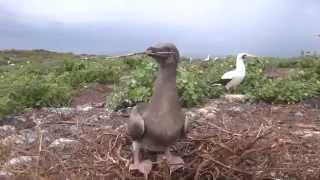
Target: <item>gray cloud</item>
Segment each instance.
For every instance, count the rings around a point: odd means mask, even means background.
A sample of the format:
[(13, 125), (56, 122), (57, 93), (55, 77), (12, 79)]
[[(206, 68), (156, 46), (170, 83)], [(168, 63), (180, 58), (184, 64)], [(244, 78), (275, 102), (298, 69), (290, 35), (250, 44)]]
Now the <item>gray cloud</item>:
[[(21, 49), (42, 48), (63, 51), (94, 53), (120, 53), (141, 50), (156, 42), (166, 41), (175, 42), (181, 50), (182, 54), (200, 56), (204, 56), (209, 53), (219, 55), (234, 54), (240, 51), (246, 51), (261, 55), (286, 56), (293, 56), (298, 55), (301, 49), (314, 50), (320, 50), (320, 39), (314, 38), (313, 33), (320, 32), (320, 26), (317, 22), (320, 18), (320, 1), (314, 0), (299, 1), (295, 0), (285, 0), (281, 1), (271, 0), (252, 1), (246, 0), (238, 1), (224, 0), (211, 1), (207, 0), (199, 4), (191, 0), (187, 0), (183, 7), (171, 6), (167, 10), (163, 9), (172, 1), (154, 1), (155, 3), (138, 4), (132, 11), (134, 4), (127, 5), (119, 3), (110, 8), (100, 7), (108, 1), (96, 1), (91, 11), (85, 8), (86, 4), (76, 6), (72, 8), (73, 3), (63, 7), (62, 1), (56, 0), (60, 3), (51, 3), (45, 0), (31, 0), (28, 7), (26, 1), (13, 0), (5, 2), (0, 0), (0, 48), (17, 48)], [(38, 8), (50, 8), (52, 5), (52, 9), (48, 10)], [(175, 4), (184, 2), (176, 0)], [(60, 5), (62, 10), (56, 8)], [(109, 8), (110, 12), (104, 13)]]

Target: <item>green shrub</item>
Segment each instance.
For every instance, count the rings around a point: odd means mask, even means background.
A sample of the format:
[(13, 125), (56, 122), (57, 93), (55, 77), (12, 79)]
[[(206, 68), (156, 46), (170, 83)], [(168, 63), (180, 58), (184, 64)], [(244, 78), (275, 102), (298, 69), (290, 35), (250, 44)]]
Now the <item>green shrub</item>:
[[(320, 88), (319, 84), (320, 78), (317, 67), (318, 60), (306, 60), (313, 65), (300, 65), (305, 60), (294, 59), (282, 60), (271, 58), (261, 58), (256, 60), (252, 59), (248, 60), (246, 64), (247, 74), (245, 79), (238, 89), (236, 89), (236, 93), (241, 93), (249, 95), (253, 100), (277, 103), (292, 103), (301, 101), (309, 97), (318, 95)], [(220, 86), (210, 86), (211, 83), (219, 79), (223, 73), (235, 67), (234, 58), (230, 57), (223, 61), (207, 62), (197, 62), (190, 64), (186, 61), (181, 61), (178, 68), (177, 83), (179, 97), (182, 105), (186, 107), (201, 103), (207, 98), (213, 98), (221, 96), (224, 92), (224, 87)], [(121, 83), (115, 87), (115, 90), (107, 100), (111, 107), (124, 107), (132, 105), (138, 102), (147, 102), (152, 94), (152, 87), (155, 76), (155, 72), (158, 68), (149, 68), (155, 66), (154, 62), (146, 60), (129, 62), (134, 69), (130, 75), (123, 79)], [(267, 66), (295, 68), (294, 73), (290, 74), (288, 79), (269, 79), (263, 75), (264, 70)], [(280, 63), (279, 61), (285, 61)]]
[[(254, 64), (248, 64), (247, 75), (244, 82), (241, 84), (240, 89), (241, 92), (249, 95), (256, 100), (269, 102), (276, 103), (291, 103), (298, 102), (310, 97), (318, 95), (319, 89), (318, 81), (320, 76), (316, 72), (316, 68), (310, 68), (310, 66), (303, 66), (299, 65), (303, 60), (294, 60), (288, 67), (296, 67), (293, 74), (289, 74), (289, 78), (281, 79), (270, 79), (266, 78), (263, 74), (263, 68), (268, 64), (272, 64), (278, 67), (284, 67), (269, 61), (263, 61), (262, 65)], [(290, 62), (289, 59), (286, 63)]]
[(198, 103), (202, 102), (206, 96), (208, 89), (205, 82), (202, 78), (203, 78), (201, 71), (192, 71), (192, 69), (187, 66), (180, 66), (180, 68), (178, 68), (177, 85), (178, 90), (178, 94), (180, 98), (182, 105), (187, 106), (191, 106)]
[(121, 78), (119, 83), (114, 88), (112, 95), (107, 98), (108, 105), (113, 109), (117, 109), (122, 107), (131, 106), (138, 102), (143, 102), (148, 101), (152, 93), (152, 83), (155, 79), (155, 73), (158, 67), (154, 62), (147, 59), (127, 59), (126, 63), (131, 65), (133, 68), (129, 74)]
[[(25, 108), (44, 106), (63, 106), (68, 105), (71, 97), (76, 90), (86, 84), (95, 82), (108, 83), (114, 83), (114, 91), (107, 99), (107, 103), (111, 108), (115, 109), (134, 105), (138, 102), (145, 102), (149, 100), (152, 94), (153, 83), (156, 77), (156, 73), (158, 70), (158, 65), (149, 57), (138, 56), (127, 58), (105, 60), (100, 57), (96, 59), (84, 60), (80, 60), (76, 55), (55, 53), (41, 50), (35, 51), (21, 51), (0, 53), (0, 118), (10, 113), (17, 112)], [(291, 103), (298, 102), (310, 97), (319, 95), (320, 91), (320, 61), (319, 57), (311, 57), (283, 59), (268, 57), (246, 60), (247, 75), (236, 92), (249, 95), (254, 100), (275, 103)], [(177, 86), (181, 104), (186, 107), (192, 106), (200, 103), (209, 98), (215, 98), (221, 96), (225, 91), (223, 86), (213, 86), (212, 82), (219, 80), (223, 73), (232, 69), (235, 67), (235, 57), (230, 56), (223, 60), (206, 62), (197, 61), (191, 64), (183, 57), (179, 64), (177, 78)], [(287, 79), (268, 79), (263, 73), (266, 67), (273, 67), (290, 68), (294, 69)], [(14, 66), (7, 65), (7, 60), (14, 60), (17, 64)]]
[[(21, 65), (12, 66), (6, 65), (0, 67), (0, 118), (7, 114), (19, 111), (25, 108), (34, 107), (52, 106), (56, 107), (68, 105), (71, 97), (76, 90), (83, 85), (94, 82), (109, 83), (117, 83), (122, 76), (128, 72), (129, 65), (122, 61), (114, 60), (105, 61), (101, 59), (96, 61), (85, 61), (72, 57), (71, 59), (63, 58), (58, 60), (46, 61), (42, 61), (39, 59), (32, 60), (31, 63), (20, 63)], [(37, 57), (39, 56), (32, 55), (32, 57)]]
[[(115, 90), (107, 99), (108, 104), (110, 108), (117, 109), (128, 106), (132, 106), (138, 102), (145, 102), (149, 100), (152, 94), (153, 83), (155, 79), (156, 74), (155, 73), (158, 69), (158, 65), (154, 61), (150, 61), (150, 59), (146, 59), (137, 61), (130, 62), (136, 65), (134, 70), (127, 76), (123, 78), (120, 82), (120, 84), (116, 85)], [(205, 64), (191, 65), (185, 62), (181, 62), (178, 68), (177, 79), (177, 83), (178, 95), (179, 95), (181, 104), (186, 107), (201, 103), (207, 97), (216, 97), (222, 95), (222, 88), (220, 87), (215, 88), (215, 91), (207, 85), (206, 77), (202, 70), (205, 67), (199, 67)]]

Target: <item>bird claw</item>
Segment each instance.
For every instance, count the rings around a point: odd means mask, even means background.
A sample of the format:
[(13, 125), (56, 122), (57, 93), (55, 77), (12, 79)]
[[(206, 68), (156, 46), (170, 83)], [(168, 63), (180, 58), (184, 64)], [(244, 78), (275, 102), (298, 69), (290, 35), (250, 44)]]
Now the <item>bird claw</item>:
[(134, 163), (129, 166), (129, 171), (133, 170), (137, 170), (143, 174), (146, 180), (147, 178), (148, 180), (148, 176), (152, 168), (152, 162), (149, 160), (146, 160), (142, 161), (138, 163)]
[(158, 155), (157, 160), (159, 162), (163, 161), (161, 160), (166, 160), (168, 164), (170, 170), (170, 174), (171, 174), (177, 170), (183, 167), (184, 167), (184, 161), (181, 157), (177, 156), (169, 155), (171, 156), (165, 155), (161, 154), (163, 155)]

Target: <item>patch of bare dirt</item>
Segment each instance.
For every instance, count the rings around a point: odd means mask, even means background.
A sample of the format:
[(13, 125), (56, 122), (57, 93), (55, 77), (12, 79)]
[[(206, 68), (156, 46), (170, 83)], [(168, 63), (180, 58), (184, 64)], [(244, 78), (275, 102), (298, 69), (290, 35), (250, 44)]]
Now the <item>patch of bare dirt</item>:
[[(188, 137), (180, 140), (171, 151), (182, 156), (185, 162), (184, 168), (178, 170), (171, 175), (171, 179), (218, 179), (234, 180), (238, 179), (253, 180), (281, 179), (286, 180), (320, 180), (320, 111), (303, 103), (288, 105), (275, 105), (263, 103), (254, 104), (247, 102), (228, 101), (222, 98), (208, 101), (207, 103), (197, 107), (186, 109), (186, 116), (190, 122)], [(44, 108), (28, 112), (28, 116), (21, 115), (19, 119), (30, 119), (37, 125), (24, 129), (18, 129), (9, 133), (5, 133), (1, 138), (2, 147), (10, 147), (11, 151), (0, 163), (2, 173), (8, 172), (11, 178), (17, 177), (27, 179), (90, 179), (143, 179), (143, 175), (136, 172), (130, 172), (128, 168), (132, 161), (131, 146), (131, 140), (126, 134), (124, 123), (128, 118), (126, 114), (110, 112), (102, 107), (91, 106), (79, 100), (72, 108)], [(170, 179), (166, 163), (155, 163), (148, 179)], [(144, 157), (154, 158), (152, 154), (145, 152)], [(83, 90), (93, 92), (96, 90)]]
[(295, 69), (291, 68), (281, 68), (275, 67), (269, 66), (271, 67), (266, 67), (264, 71), (265, 76), (271, 78), (280, 78), (284, 79), (288, 77), (289, 73), (293, 71)]
[(75, 107), (80, 105), (91, 104), (100, 104), (105, 102), (106, 98), (106, 97), (112, 90), (112, 89), (111, 85), (107, 85), (98, 83), (96, 83), (84, 88), (83, 88), (72, 98), (71, 103), (71, 107)]
[(320, 109), (320, 96), (316, 97), (310, 98), (304, 101), (304, 103), (307, 107), (311, 108)]

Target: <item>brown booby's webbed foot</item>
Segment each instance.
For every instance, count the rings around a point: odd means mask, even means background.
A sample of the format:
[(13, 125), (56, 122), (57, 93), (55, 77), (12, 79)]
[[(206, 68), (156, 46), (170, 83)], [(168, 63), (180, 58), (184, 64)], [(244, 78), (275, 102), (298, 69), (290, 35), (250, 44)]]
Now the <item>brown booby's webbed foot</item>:
[(148, 179), (148, 176), (152, 168), (152, 162), (149, 160), (140, 161), (139, 159), (140, 151), (140, 143), (133, 141), (132, 145), (133, 151), (133, 165), (132, 163), (129, 167), (129, 171), (132, 170), (137, 170), (143, 174), (144, 174), (145, 179)]
[(144, 174), (145, 179), (148, 179), (148, 176), (152, 168), (152, 162), (149, 160), (145, 160), (140, 162), (135, 162), (129, 166), (129, 170), (137, 170), (143, 174)]
[(170, 174), (171, 174), (175, 171), (183, 167), (184, 167), (184, 161), (181, 157), (172, 155), (170, 152), (169, 148), (168, 150), (166, 150), (165, 154), (158, 155), (157, 160), (159, 162), (163, 161), (161, 160), (166, 160), (170, 169)]

